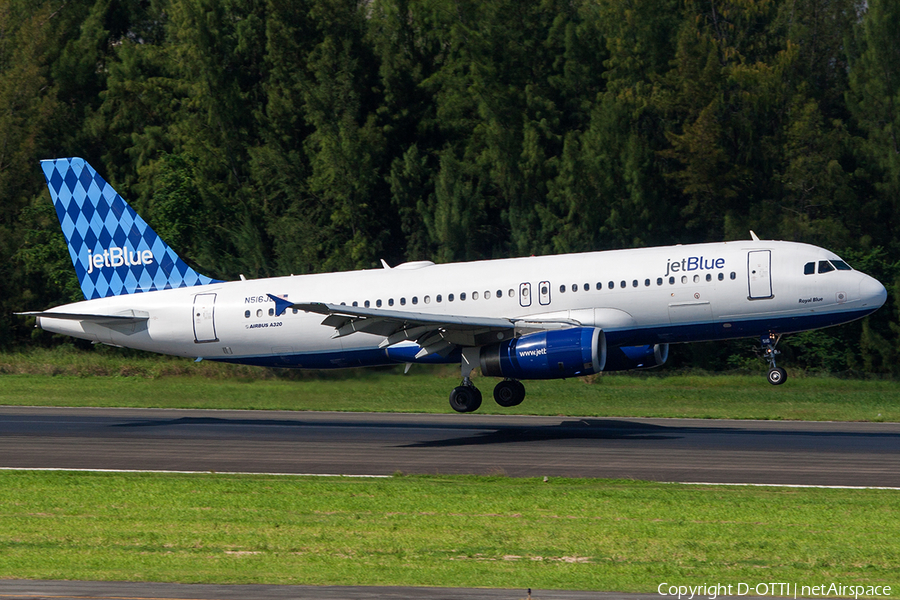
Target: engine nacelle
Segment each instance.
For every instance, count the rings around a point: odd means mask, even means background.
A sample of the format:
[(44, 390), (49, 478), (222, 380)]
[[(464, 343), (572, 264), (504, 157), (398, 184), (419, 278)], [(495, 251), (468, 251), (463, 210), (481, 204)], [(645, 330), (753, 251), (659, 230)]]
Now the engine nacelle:
[(609, 348), (607, 352), (607, 358), (604, 371), (613, 371), (655, 367), (664, 364), (668, 358), (669, 344), (656, 344), (654, 345), (629, 346)]
[(511, 340), (482, 348), (480, 358), (482, 373), (487, 376), (521, 379), (554, 379), (592, 374), (604, 370), (606, 359), (606, 339), (601, 329), (590, 327), (580, 328), (547, 331), (530, 334)]

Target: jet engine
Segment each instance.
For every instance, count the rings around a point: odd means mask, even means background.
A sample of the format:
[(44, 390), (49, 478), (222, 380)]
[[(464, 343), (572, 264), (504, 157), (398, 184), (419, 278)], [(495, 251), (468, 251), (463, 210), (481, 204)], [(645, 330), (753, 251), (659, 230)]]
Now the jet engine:
[(664, 364), (668, 358), (669, 344), (657, 344), (653, 345), (628, 346), (608, 348), (604, 371), (613, 371), (655, 367)]
[(593, 374), (604, 370), (607, 354), (605, 335), (601, 329), (590, 326), (534, 333), (482, 348), (480, 359), (482, 373), (487, 376), (521, 379), (553, 379)]

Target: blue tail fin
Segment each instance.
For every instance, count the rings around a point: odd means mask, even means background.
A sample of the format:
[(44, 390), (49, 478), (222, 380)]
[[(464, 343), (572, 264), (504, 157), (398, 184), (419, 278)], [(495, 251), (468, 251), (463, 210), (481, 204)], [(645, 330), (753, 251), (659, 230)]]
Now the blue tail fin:
[(177, 255), (94, 169), (79, 157), (40, 161), (85, 299), (90, 299), (207, 284), (217, 281), (199, 274), (182, 261)]

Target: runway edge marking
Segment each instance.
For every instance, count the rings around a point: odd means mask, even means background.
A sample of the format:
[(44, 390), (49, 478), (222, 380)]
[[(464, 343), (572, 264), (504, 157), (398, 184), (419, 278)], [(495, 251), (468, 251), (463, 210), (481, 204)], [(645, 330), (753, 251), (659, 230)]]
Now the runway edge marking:
[(185, 474), (208, 475), (252, 475), (296, 477), (323, 477), (346, 478), (392, 478), (391, 475), (338, 474), (298, 473), (256, 472), (197, 471), (177, 470), (147, 470), (125, 469), (96, 469), (74, 468), (50, 468), (28, 467), (0, 467), (0, 471), (48, 471), (102, 473), (135, 473), (158, 474)]
[(874, 486), (825, 485), (803, 484), (754, 483), (726, 483), (704, 482), (659, 482), (661, 483), (677, 485), (712, 486), (772, 487), (795, 488), (839, 489), (872, 490), (889, 490), (900, 491), (900, 487)]

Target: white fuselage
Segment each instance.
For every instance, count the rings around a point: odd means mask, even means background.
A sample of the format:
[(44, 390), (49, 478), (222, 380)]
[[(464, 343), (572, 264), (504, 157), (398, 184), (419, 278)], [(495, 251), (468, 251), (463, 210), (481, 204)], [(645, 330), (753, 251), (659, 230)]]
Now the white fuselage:
[(99, 342), (175, 355), (253, 364), (310, 368), (349, 367), (414, 361), (378, 347), (383, 337), (362, 333), (333, 338), (334, 328), (322, 325), (323, 316), (290, 309), (278, 317), (268, 293), (296, 302), (317, 302), (451, 316), (497, 317), (535, 321), (567, 320), (603, 329), (611, 346), (710, 340), (793, 332), (843, 323), (867, 315), (885, 303), (884, 286), (855, 269), (804, 274), (805, 263), (840, 259), (830, 251), (806, 244), (775, 241), (738, 241), (447, 264), (409, 263), (392, 268), (238, 281), (111, 297), (75, 303), (49, 311), (92, 314), (134, 311), (150, 315), (146, 322), (118, 325), (41, 316), (41, 328)]

